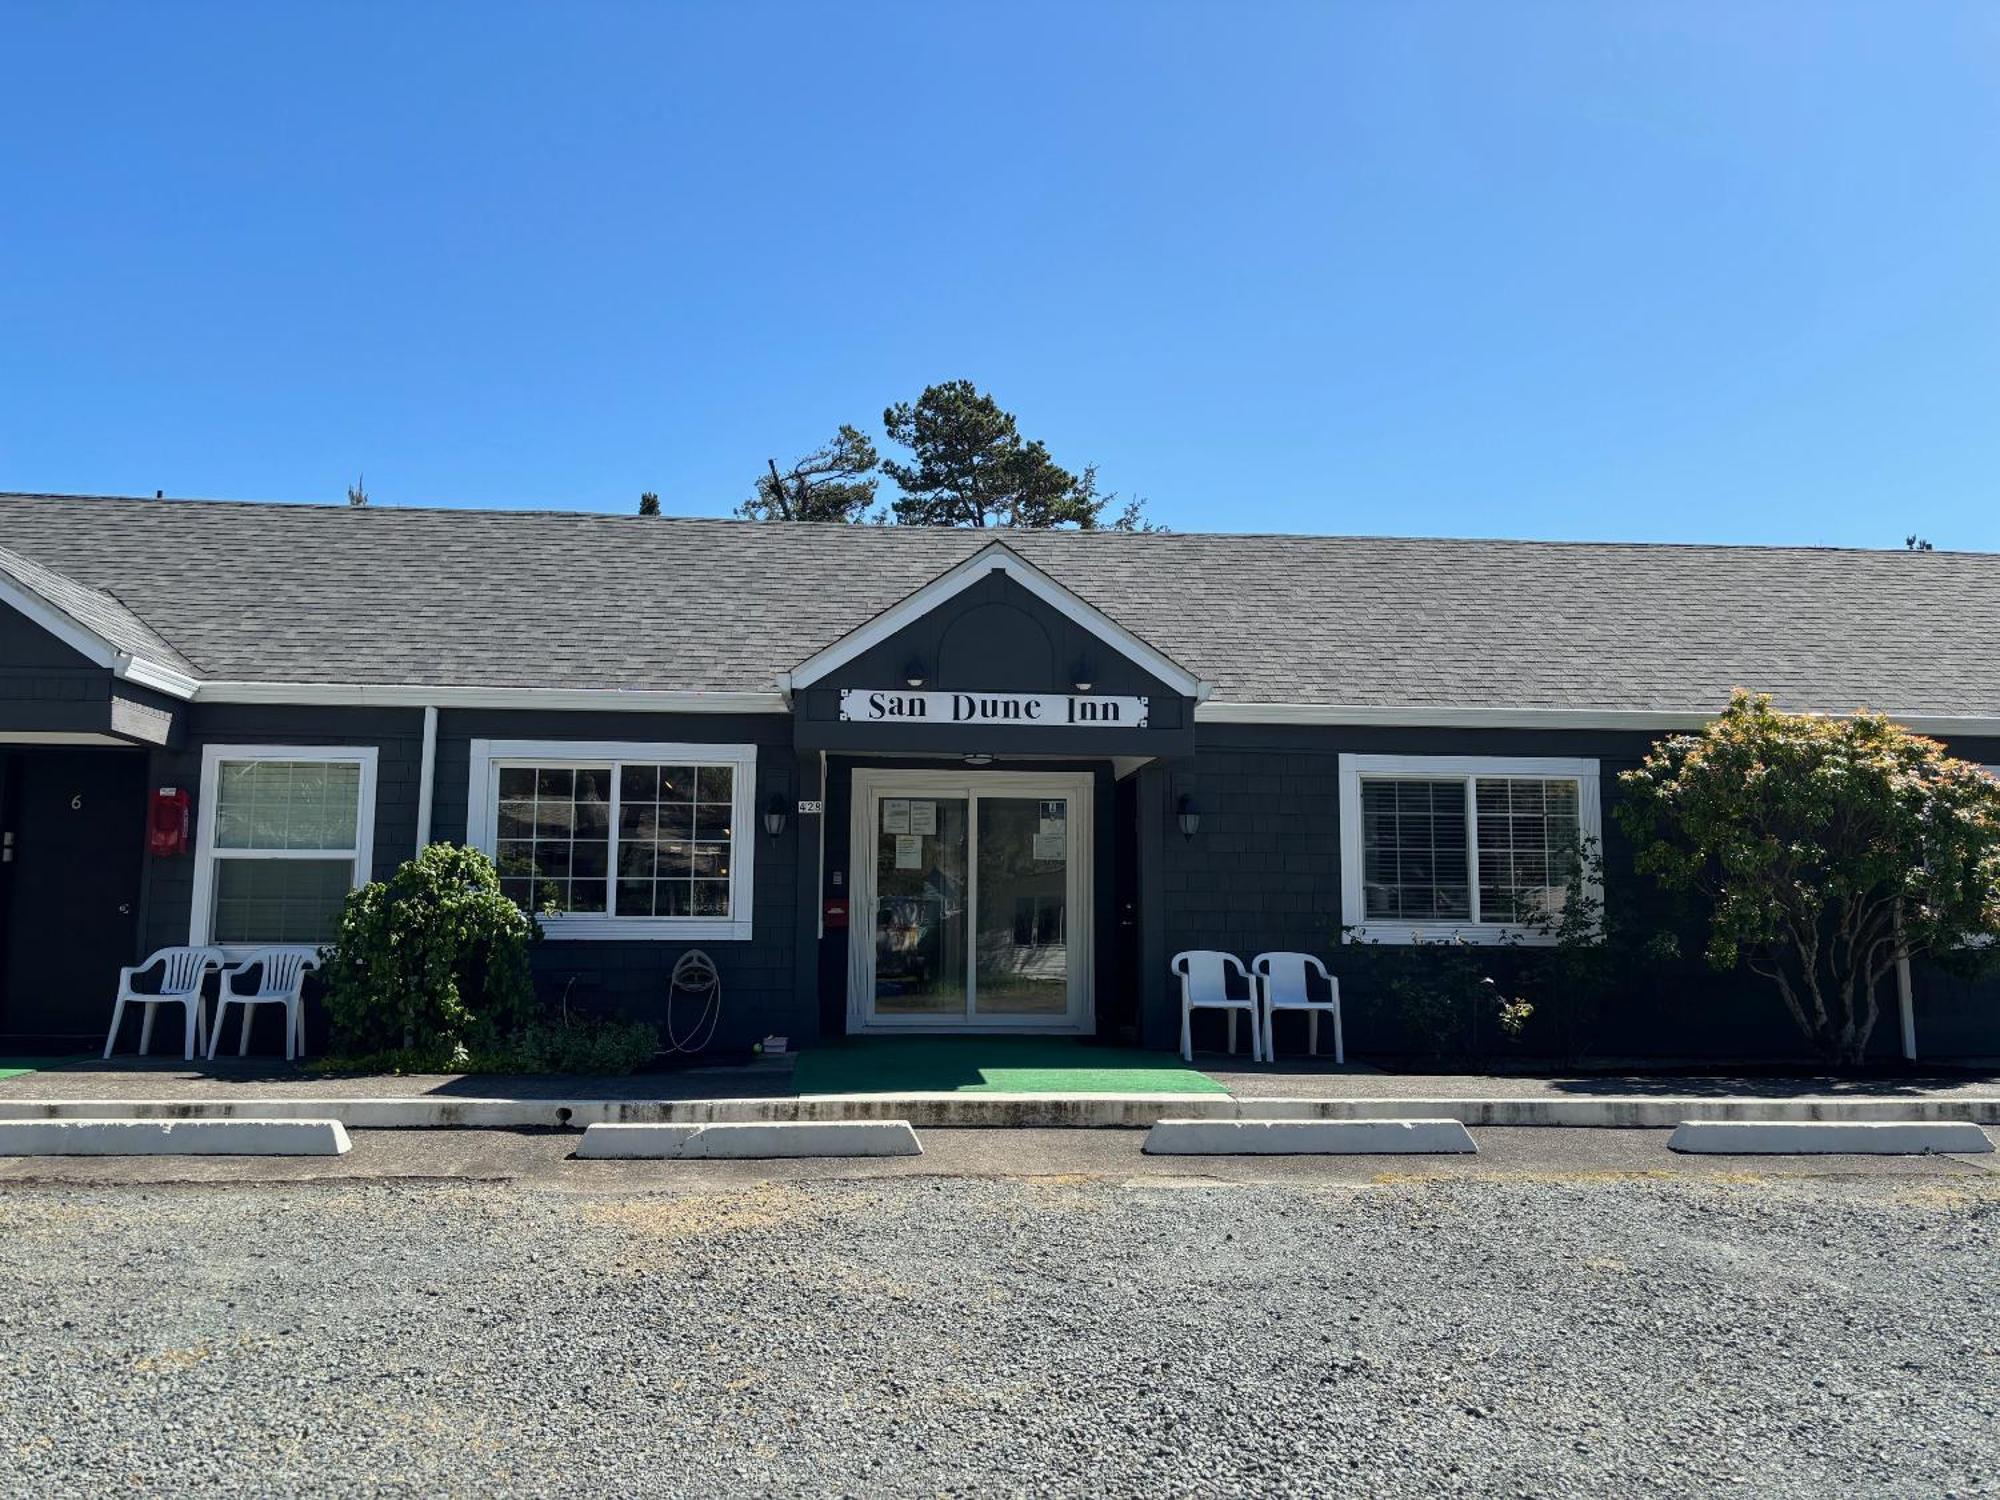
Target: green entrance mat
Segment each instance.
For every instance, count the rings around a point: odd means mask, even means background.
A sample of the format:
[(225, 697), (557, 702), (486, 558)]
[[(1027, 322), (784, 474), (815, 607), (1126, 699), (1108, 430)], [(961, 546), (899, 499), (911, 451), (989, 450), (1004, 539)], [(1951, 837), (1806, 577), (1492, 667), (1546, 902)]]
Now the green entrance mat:
[(977, 1037), (861, 1038), (798, 1053), (793, 1081), (799, 1095), (910, 1092), (1143, 1093), (1224, 1094), (1225, 1087), (1170, 1054), (1087, 1044), (1063, 1038), (981, 1036)]
[(10, 1058), (0, 1057), (0, 1080), (4, 1080), (27, 1075), (41, 1070), (52, 1065), (70, 1061), (66, 1058)]

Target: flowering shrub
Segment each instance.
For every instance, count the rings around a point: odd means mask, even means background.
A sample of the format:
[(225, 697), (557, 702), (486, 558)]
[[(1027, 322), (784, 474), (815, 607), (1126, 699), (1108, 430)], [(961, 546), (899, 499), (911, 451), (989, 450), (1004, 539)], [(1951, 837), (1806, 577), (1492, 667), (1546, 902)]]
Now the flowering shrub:
[(1699, 732), (1662, 739), (1638, 769), (1621, 775), (1627, 793), (1616, 814), (1636, 846), (1636, 865), (1669, 889), (1698, 893), (1709, 905), (1706, 959), (1719, 970), (1742, 965), (1770, 981), (1800, 1030), (1827, 1061), (1861, 1062), (1879, 1016), (1878, 985), (1900, 959), (1929, 953), (1976, 960), (1992, 950), (1971, 940), (2000, 936), (2000, 780), (1875, 713), (1837, 719), (1775, 711), (1768, 696), (1737, 691), (1726, 710)]

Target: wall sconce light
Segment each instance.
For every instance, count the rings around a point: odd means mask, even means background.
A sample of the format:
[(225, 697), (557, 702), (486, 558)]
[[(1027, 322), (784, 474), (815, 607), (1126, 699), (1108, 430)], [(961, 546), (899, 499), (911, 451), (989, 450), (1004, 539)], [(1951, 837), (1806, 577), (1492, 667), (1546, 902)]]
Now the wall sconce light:
[(1075, 691), (1081, 694), (1088, 694), (1092, 689), (1094, 676), (1092, 666), (1088, 661), (1079, 661), (1074, 666), (1071, 674)]
[(786, 800), (782, 794), (774, 793), (768, 801), (762, 816), (763, 825), (767, 834), (774, 839), (783, 833), (787, 820), (787, 807)]
[(1201, 815), (1195, 805), (1191, 796), (1183, 794), (1178, 800), (1176, 816), (1179, 828), (1185, 839), (1191, 841), (1199, 831)]
[(913, 689), (921, 688), (926, 680), (926, 672), (924, 664), (921, 660), (913, 657), (906, 664), (904, 669), (906, 684)]

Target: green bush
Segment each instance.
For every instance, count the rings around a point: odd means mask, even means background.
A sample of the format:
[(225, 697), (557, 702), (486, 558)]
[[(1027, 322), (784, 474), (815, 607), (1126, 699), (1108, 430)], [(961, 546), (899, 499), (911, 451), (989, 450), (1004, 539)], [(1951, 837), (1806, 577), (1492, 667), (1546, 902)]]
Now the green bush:
[(501, 893), (494, 865), (481, 851), (445, 844), (433, 844), (402, 865), (389, 881), (372, 883), (349, 894), (323, 968), (336, 1052), (359, 1058), (399, 1053), (444, 1068), (462, 1067), (475, 1051), (489, 1050), (530, 1022), (535, 1002), (528, 950), (540, 931), (535, 921)]
[(1636, 867), (1673, 892), (1697, 897), (1706, 908), (1706, 959), (1717, 971), (1742, 967), (1766, 980), (1803, 1036), (1828, 1063), (1862, 1064), (1881, 1013), (1880, 989), (1904, 960), (1932, 956), (1969, 969), (1993, 958), (1991, 939), (2000, 937), (2000, 780), (1880, 715), (1863, 712), (1844, 718), (1782, 712), (1764, 695), (1737, 691), (1726, 709), (1700, 731), (1661, 739), (1639, 768), (1620, 775), (1626, 795), (1615, 811), (1634, 843)]

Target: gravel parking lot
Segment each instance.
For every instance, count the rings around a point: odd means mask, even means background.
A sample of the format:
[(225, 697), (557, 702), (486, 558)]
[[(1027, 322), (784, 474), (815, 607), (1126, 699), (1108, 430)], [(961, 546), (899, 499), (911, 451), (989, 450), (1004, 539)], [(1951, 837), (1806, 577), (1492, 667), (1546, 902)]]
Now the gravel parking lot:
[(1167, 1176), (932, 1177), (766, 1181), (647, 1193), (528, 1183), (8, 1184), (0, 1194), (0, 1491), (9, 1494), (1182, 1494), (2000, 1494), (2000, 1176), (1532, 1173), (1430, 1179), (1387, 1170), (1372, 1180), (1241, 1182)]

